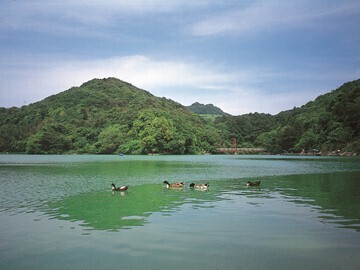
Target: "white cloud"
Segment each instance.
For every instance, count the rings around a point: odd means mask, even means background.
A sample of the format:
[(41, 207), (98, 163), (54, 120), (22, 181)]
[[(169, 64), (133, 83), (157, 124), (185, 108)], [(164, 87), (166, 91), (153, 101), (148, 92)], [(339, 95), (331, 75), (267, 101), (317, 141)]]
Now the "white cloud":
[[(311, 97), (315, 97), (319, 92), (309, 93), (314, 89), (329, 90), (338, 83), (358, 78), (359, 69), (354, 67), (358, 61), (356, 57), (358, 36), (350, 27), (355, 27), (359, 19), (343, 20), (346, 15), (352, 15), (360, 11), (360, 1), (316, 1), (308, 0), (274, 1), (257, 0), (251, 1), (180, 0), (130, 1), (65, 0), (61, 1), (1, 1), (0, 6), (0, 39), (3, 45), (0, 55), (0, 106), (18, 106), (39, 100), (95, 78), (117, 77), (149, 91), (155, 95), (170, 98), (187, 106), (193, 102), (212, 103), (233, 114), (258, 111), (274, 113), (306, 103)], [(316, 47), (309, 44), (309, 49), (302, 54), (294, 57), (285, 46), (281, 46), (281, 54), (276, 46), (259, 46), (251, 41), (251, 48), (236, 46), (233, 40), (220, 39), (205, 39), (197, 36), (214, 36), (223, 34), (248, 35), (283, 28), (292, 29), (299, 27), (309, 27), (314, 36), (320, 34)], [(330, 37), (337, 41), (329, 45), (330, 35), (325, 36), (313, 26), (333, 28), (338, 25), (346, 39), (334, 34)], [(185, 30), (193, 21), (199, 21), (191, 27), (192, 37), (184, 36), (184, 31), (179, 35), (178, 29)], [(258, 57), (259, 49), (262, 55), (280, 55), (280, 58)], [(98, 60), (76, 60), (88, 57)], [(248, 51), (249, 55), (244, 58), (240, 57)], [(204, 46), (204, 51), (199, 51), (199, 46)], [(156, 54), (157, 58), (145, 56)], [(294, 62), (302, 62), (298, 67)], [(343, 16), (338, 20), (333, 19)]]
[[(185, 105), (189, 102), (202, 101), (202, 99), (209, 100), (216, 105), (216, 98), (231, 93), (236, 85), (245, 84), (259, 80), (258, 71), (238, 71), (232, 72), (211, 68), (215, 66), (208, 63), (162, 60), (153, 59), (142, 55), (133, 55), (133, 56), (81, 61), (56, 60), (52, 61), (36, 58), (21, 62), (12, 69), (5, 67), (7, 75), (0, 80), (0, 89), (7, 89), (1, 92), (1, 106), (21, 106), (24, 102), (29, 103), (42, 99), (48, 96), (81, 84), (94, 78), (116, 77), (149, 91), (155, 95), (170, 98)], [(1, 74), (5, 74), (5, 70), (1, 70)]]
[[(148, 91), (156, 96), (170, 98), (184, 105), (189, 105), (194, 102), (211, 103), (232, 114), (237, 115), (252, 112), (263, 112), (275, 114), (281, 111), (302, 105), (319, 95), (321, 91), (328, 91), (332, 88), (322, 89), (316, 89), (305, 84), (300, 77), (297, 86), (293, 78), (286, 82), (283, 78), (291, 78), (294, 74), (255, 69), (234, 70), (230, 71), (223, 67), (214, 68), (214, 64), (195, 61), (179, 61), (154, 59), (143, 55), (134, 55), (125, 57), (117, 57), (104, 59), (76, 61), (56, 59), (50, 60), (35, 57), (27, 60), (22, 59), (11, 70), (6, 66), (0, 68), (0, 73), (4, 75), (0, 80), (0, 107), (20, 106), (37, 101), (49, 96), (79, 85), (94, 78), (116, 77)], [(342, 82), (346, 81), (344, 74), (338, 74)], [(306, 81), (314, 82), (314, 78), (307, 77)], [(272, 81), (280, 81), (281, 89), (278, 84), (274, 85)], [(323, 73), (323, 80), (328, 81), (328, 77)]]
[(126, 57), (118, 57), (89, 61), (60, 62), (50, 69), (46, 70), (44, 76), (49, 80), (58, 80), (59, 77), (64, 78), (72, 78), (72, 82), (76, 84), (82, 83), (95, 77), (99, 78), (106, 77), (116, 77), (127, 81), (136, 83), (137, 86), (152, 89), (170, 87), (181, 87), (210, 88), (229, 81), (234, 81), (235, 74), (227, 74), (220, 71), (212, 70), (206, 67), (202, 64), (188, 62), (159, 60), (154, 59), (141, 55), (134, 55)]
[(296, 106), (297, 107), (305, 104), (316, 97), (319, 93), (314, 91), (306, 93), (303, 91), (296, 91), (284, 93), (270, 93), (262, 91), (258, 91), (255, 89), (243, 89), (239, 91), (234, 90), (234, 91), (230, 98), (221, 100), (216, 106), (227, 108), (227, 112), (234, 115), (239, 115), (248, 113), (261, 112), (273, 114), (276, 114), (281, 111), (291, 109)]
[(319, 3), (312, 1), (253, 1), (247, 8), (235, 9), (233, 8), (226, 12), (209, 17), (194, 24), (191, 29), (191, 33), (196, 36), (207, 36), (230, 33), (235, 34), (241, 34), (252, 33), (260, 31), (285, 28), (302, 27), (309, 25), (314, 26), (316, 21), (328, 17), (335, 17), (340, 15), (355, 14), (360, 11), (360, 3), (357, 1), (349, 1), (337, 2), (333, 3), (329, 2)]

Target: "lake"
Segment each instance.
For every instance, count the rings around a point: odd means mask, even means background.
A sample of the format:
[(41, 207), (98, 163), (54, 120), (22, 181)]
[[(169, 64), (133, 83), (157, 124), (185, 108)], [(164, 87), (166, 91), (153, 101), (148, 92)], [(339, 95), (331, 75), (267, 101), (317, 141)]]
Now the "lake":
[[(360, 159), (339, 157), (248, 156), (236, 155), (158, 156), (70, 155), (0, 155), (0, 269), (168, 269), (317, 269), (360, 269)], [(163, 180), (171, 182), (186, 181), (184, 189), (166, 189)], [(210, 188), (206, 191), (189, 189), (190, 182), (199, 183), (209, 182)], [(111, 192), (111, 183), (130, 186), (127, 192)], [(246, 187), (246, 182), (261, 180), (260, 187)]]

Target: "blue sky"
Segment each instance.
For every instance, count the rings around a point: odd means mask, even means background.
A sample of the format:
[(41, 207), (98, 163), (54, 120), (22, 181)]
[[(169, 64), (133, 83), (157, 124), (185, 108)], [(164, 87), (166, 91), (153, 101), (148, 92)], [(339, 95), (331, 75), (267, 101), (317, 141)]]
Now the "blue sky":
[(337, 88), (345, 82), (360, 79), (360, 0), (327, 1), (323, 0), (237, 0), (205, 0), (107, 1), (64, 0), (60, 1), (2, 0), (0, 6), (0, 106), (7, 107), (27, 105), (95, 78), (116, 77), (148, 91), (157, 96), (172, 99), (184, 105), (189, 105), (196, 101), (206, 104), (211, 103), (234, 115), (256, 112), (276, 114), (281, 111), (305, 104), (320, 95)]

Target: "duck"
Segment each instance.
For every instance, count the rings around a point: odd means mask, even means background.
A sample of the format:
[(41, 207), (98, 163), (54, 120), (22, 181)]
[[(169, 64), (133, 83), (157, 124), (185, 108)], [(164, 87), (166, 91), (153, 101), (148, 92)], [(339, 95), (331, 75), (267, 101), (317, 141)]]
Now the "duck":
[(192, 183), (190, 184), (190, 188), (203, 190), (207, 190), (209, 186), (209, 183), (204, 184), (200, 184), (194, 185), (196, 184)]
[(114, 183), (111, 184), (112, 188), (112, 191), (124, 191), (128, 190), (128, 187), (130, 186), (126, 186), (116, 187)]
[(256, 187), (260, 186), (261, 181), (252, 182), (248, 181), (246, 185), (248, 187)]
[(171, 185), (168, 181), (164, 180), (166, 181), (162, 182), (168, 186), (165, 187), (170, 188), (182, 188), (184, 186), (184, 182), (171, 183)]

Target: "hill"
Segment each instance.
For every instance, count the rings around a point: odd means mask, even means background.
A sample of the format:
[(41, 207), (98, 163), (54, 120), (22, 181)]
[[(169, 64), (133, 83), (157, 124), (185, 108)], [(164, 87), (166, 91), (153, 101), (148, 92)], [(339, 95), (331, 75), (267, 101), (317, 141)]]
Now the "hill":
[(224, 116), (216, 119), (215, 125), (223, 130), (227, 130), (227, 139), (223, 138), (224, 141), (236, 140), (238, 147), (261, 147), (266, 149), (271, 153), (297, 153), (320, 154), (328, 154), (340, 152), (360, 152), (360, 80), (346, 83), (337, 89), (318, 97), (299, 108), (295, 108), (291, 110), (282, 112), (275, 116), (257, 113), (238, 116)]
[(234, 142), (240, 147), (261, 147), (272, 153), (299, 152), (325, 153), (339, 150), (344, 151), (360, 152), (360, 80), (349, 82), (339, 88), (317, 98), (301, 107), (282, 112), (274, 116), (269, 114), (255, 113), (237, 116), (226, 114), (211, 104), (205, 105), (196, 103), (189, 107), (212, 109), (201, 113), (223, 113), (211, 122), (192, 112), (189, 108), (169, 99), (156, 97), (148, 92), (116, 78), (95, 79), (43, 100), (20, 108), (0, 108), (0, 152), (53, 153), (86, 153), (107, 154), (111, 153), (144, 154), (152, 153), (175, 154), (216, 153), (218, 147), (233, 147)]
[[(206, 151), (212, 151), (216, 146), (213, 138), (219, 137), (214, 130), (207, 126), (202, 118), (193, 114), (183, 106), (169, 99), (156, 97), (149, 93), (130, 84), (114, 78), (95, 79), (85, 83), (79, 87), (75, 87), (61, 93), (49, 97), (39, 102), (20, 108), (0, 109), (0, 152), (54, 153), (135, 153), (139, 154), (154, 153), (167, 153), (188, 154)], [(208, 134), (213, 134), (212, 138), (208, 138)]]
[(202, 114), (221, 115), (225, 115), (227, 114), (220, 109), (212, 104), (207, 104), (205, 105), (198, 102), (196, 102), (191, 105), (186, 107), (195, 114)]
[(360, 80), (346, 83), (337, 89), (318, 97), (313, 101), (309, 102), (302, 107), (280, 113), (274, 117), (279, 124), (276, 128), (269, 132), (261, 135), (257, 138), (257, 144), (265, 147), (272, 152), (278, 153), (283, 151), (292, 152), (324, 152), (343, 151), (356, 152), (360, 152)]

